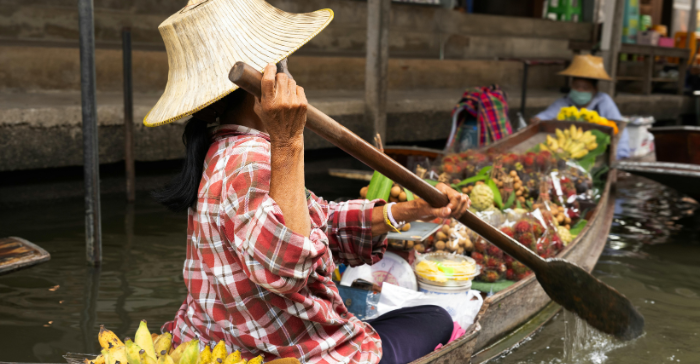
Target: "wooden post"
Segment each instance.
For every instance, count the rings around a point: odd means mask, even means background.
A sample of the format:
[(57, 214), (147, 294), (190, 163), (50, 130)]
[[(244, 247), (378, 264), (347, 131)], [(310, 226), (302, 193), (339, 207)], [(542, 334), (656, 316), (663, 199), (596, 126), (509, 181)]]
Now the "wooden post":
[[(697, 4), (696, 0), (690, 0), (690, 9), (688, 15), (688, 25), (686, 37), (686, 42), (685, 49), (691, 49), (690, 45), (691, 41), (690, 33), (695, 31), (697, 27)], [(691, 57), (693, 56), (691, 53)]]
[(98, 135), (96, 100), (96, 79), (95, 56), (93, 0), (78, 0), (79, 20), (81, 91), (82, 120), (84, 167), (84, 180), (86, 212), (85, 216), (86, 228), (86, 256), (89, 264), (95, 266), (100, 265), (102, 259), (100, 197), (99, 160)]
[(625, 6), (625, 0), (607, 0), (605, 4), (605, 11), (606, 17), (604, 21), (602, 35), (601, 47), (606, 68), (611, 76), (612, 81), (601, 84), (600, 90), (608, 93), (611, 97), (615, 97), (615, 91), (617, 75), (619, 55), (622, 42), (622, 38), (623, 22)]
[(389, 46), (388, 45), (391, 0), (368, 0), (367, 27), (367, 41), (365, 87), (365, 118), (373, 127), (373, 135), (380, 134), (383, 140), (387, 141), (386, 132), (386, 103), (387, 99)]
[(126, 191), (127, 202), (131, 202), (135, 201), (135, 173), (133, 147), (133, 131), (134, 127), (133, 118), (133, 97), (132, 74), (132, 63), (131, 40), (131, 33), (129, 27), (123, 29), (122, 34), (123, 56), (123, 93), (124, 99), (125, 153)]

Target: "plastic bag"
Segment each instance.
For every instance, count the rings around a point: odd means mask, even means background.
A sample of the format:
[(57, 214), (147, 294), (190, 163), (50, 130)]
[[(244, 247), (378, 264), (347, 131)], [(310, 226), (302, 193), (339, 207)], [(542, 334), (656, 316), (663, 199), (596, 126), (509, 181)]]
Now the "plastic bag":
[(471, 326), (483, 303), (483, 299), (478, 291), (471, 290), (467, 293), (438, 295), (409, 290), (392, 284), (384, 283), (377, 307), (377, 314), (381, 315), (400, 308), (427, 305), (435, 305), (444, 308), (451, 316), (453, 320), (463, 327), (467, 327)]

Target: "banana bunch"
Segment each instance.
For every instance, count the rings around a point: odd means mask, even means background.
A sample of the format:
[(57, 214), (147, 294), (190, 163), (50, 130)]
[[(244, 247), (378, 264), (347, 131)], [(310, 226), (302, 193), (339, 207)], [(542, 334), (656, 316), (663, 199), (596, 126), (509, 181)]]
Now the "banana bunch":
[(237, 350), (229, 354), (223, 341), (219, 341), (212, 349), (208, 344), (200, 353), (199, 346), (199, 340), (193, 340), (184, 342), (174, 349), (172, 347), (172, 334), (167, 332), (160, 335), (150, 333), (145, 320), (142, 320), (136, 333), (133, 342), (129, 337), (122, 342), (115, 333), (101, 326), (98, 338), (102, 350), (100, 355), (92, 361), (85, 359), (84, 364), (263, 364), (263, 356), (258, 356), (250, 360), (242, 359), (240, 351)]
[(583, 132), (583, 129), (572, 126), (563, 130), (555, 129), (556, 139), (550, 135), (547, 135), (546, 143), (540, 143), (540, 149), (547, 150), (560, 155), (567, 159), (580, 159), (587, 155), (589, 151), (595, 150), (598, 146), (596, 142), (596, 136), (589, 131)]

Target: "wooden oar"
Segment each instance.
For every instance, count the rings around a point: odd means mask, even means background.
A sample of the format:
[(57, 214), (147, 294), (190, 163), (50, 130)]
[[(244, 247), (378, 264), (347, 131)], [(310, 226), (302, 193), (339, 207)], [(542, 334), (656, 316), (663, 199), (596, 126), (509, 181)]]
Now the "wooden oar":
[[(500, 248), (512, 257), (533, 270), (540, 284), (551, 299), (588, 322), (591, 326), (624, 340), (634, 339), (643, 333), (644, 319), (637, 311), (626, 297), (577, 266), (562, 259), (543, 259), (516, 241), (480, 219), (473, 213), (468, 211), (458, 220), (487, 240)], [(442, 207), (448, 204), (448, 198), (438, 190), (378, 150), (349, 130), (310, 104), (307, 110), (307, 128), (367, 165), (407, 188), (427, 201), (431, 206)], [(262, 73), (242, 62), (238, 62), (232, 69), (228, 78), (237, 85), (255, 96), (260, 97)]]

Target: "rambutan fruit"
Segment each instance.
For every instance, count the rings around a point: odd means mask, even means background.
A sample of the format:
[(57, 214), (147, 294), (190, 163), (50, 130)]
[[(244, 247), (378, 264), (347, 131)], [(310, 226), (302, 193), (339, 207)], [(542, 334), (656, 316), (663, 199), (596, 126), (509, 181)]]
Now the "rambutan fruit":
[(514, 232), (513, 228), (506, 226), (502, 227), (500, 229), (503, 233), (512, 238), (514, 237)]
[(514, 280), (516, 275), (512, 269), (508, 269), (506, 272), (506, 279), (509, 280)]
[(514, 227), (515, 231), (515, 233), (520, 234), (526, 233), (531, 231), (531, 226), (529, 222), (524, 220), (521, 220), (516, 223)]
[(487, 249), (486, 253), (492, 257), (501, 258), (503, 257), (503, 253), (501, 249), (496, 246), (492, 244), (487, 245)]

